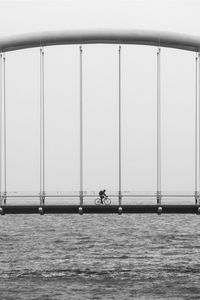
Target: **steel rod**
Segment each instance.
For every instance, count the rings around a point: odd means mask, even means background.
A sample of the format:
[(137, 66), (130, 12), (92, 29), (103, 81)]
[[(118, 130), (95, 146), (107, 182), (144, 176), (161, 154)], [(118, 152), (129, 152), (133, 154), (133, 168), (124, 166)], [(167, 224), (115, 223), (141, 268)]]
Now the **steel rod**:
[(195, 154), (195, 175), (195, 204), (199, 203), (198, 202), (198, 187), (197, 189), (198, 183), (198, 166), (197, 168), (198, 160), (197, 154), (198, 152), (198, 56), (196, 53), (195, 62)]
[(160, 80), (160, 56), (161, 50), (162, 49), (158, 48), (157, 55), (157, 204), (160, 204), (161, 202), (161, 99)]
[[(197, 100), (199, 109), (198, 111), (198, 115), (199, 119), (198, 118), (199, 124), (197, 125), (198, 127), (199, 132), (198, 135), (199, 140), (198, 157), (199, 161), (198, 164), (199, 182), (198, 180), (199, 186), (198, 185), (199, 194), (199, 198), (200, 196), (200, 53), (198, 53), (198, 64), (197, 85), (197, 98), (198, 96)], [(199, 205), (200, 203), (200, 199), (199, 200)]]
[(3, 86), (2, 69), (2, 65), (3, 67), (2, 61), (3, 57), (2, 56), (2, 52), (0, 55), (0, 206), (2, 206), (2, 98)]
[(3, 55), (3, 123), (4, 131), (3, 136), (4, 154), (4, 204), (6, 204), (7, 185), (7, 136), (6, 111), (6, 63), (5, 52)]
[(83, 95), (82, 74), (82, 55), (83, 51), (81, 46), (79, 47), (80, 53), (80, 204), (82, 207), (83, 203)]
[(40, 48), (40, 203), (41, 205), (44, 204), (45, 196), (45, 153), (44, 134), (45, 127), (44, 124), (44, 116), (45, 118), (44, 111), (44, 65), (44, 52), (43, 48)]
[(120, 207), (122, 203), (121, 190), (121, 46), (119, 46), (119, 92), (118, 90), (119, 94), (119, 205)]

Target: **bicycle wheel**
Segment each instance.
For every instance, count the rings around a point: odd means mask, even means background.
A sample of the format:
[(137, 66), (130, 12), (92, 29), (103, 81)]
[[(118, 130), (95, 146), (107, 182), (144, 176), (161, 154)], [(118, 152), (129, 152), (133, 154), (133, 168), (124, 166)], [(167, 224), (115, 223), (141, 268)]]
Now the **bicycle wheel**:
[(105, 205), (110, 205), (111, 203), (111, 199), (110, 198), (106, 198), (104, 201)]
[(95, 204), (97, 205), (101, 205), (101, 200), (102, 199), (98, 198), (96, 199), (95, 200)]

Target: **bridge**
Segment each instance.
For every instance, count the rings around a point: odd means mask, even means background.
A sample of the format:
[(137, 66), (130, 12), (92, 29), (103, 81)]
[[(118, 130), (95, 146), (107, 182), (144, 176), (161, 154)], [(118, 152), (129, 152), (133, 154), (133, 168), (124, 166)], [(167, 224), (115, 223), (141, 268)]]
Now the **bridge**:
[[(200, 135), (200, 111), (198, 111), (200, 100), (200, 86), (199, 82), (200, 62), (200, 37), (190, 36), (182, 34), (164, 32), (133, 30), (94, 30), (80, 31), (69, 31), (49, 32), (19, 35), (0, 39), (0, 113), (0, 212), (2, 215), (7, 214), (30, 214), (35, 213), (39, 214), (54, 213), (77, 213), (81, 214), (88, 213), (155, 213), (159, 214), (166, 213), (187, 213), (200, 214)], [(114, 44), (118, 45), (118, 125), (118, 167), (118, 191), (108, 193), (112, 205), (95, 205), (95, 200), (98, 196), (98, 192), (91, 191), (84, 191), (83, 180), (83, 89), (82, 85), (83, 75), (83, 50), (81, 46), (85, 44)], [(122, 191), (122, 162), (121, 147), (122, 141), (121, 118), (121, 51), (124, 44), (131, 44), (152, 46), (157, 48), (157, 114), (156, 137), (157, 160), (156, 161), (156, 192), (130, 192)], [(79, 191), (71, 193), (57, 191), (53, 193), (46, 192), (45, 181), (45, 132), (44, 128), (45, 104), (44, 84), (45, 80), (44, 63), (45, 47), (54, 45), (78, 45), (79, 49), (79, 72), (80, 77), (79, 86), (80, 97), (79, 134), (79, 161), (80, 170), (79, 175)], [(162, 180), (161, 175), (161, 93), (161, 57), (162, 47), (172, 48), (195, 52), (195, 76), (196, 80), (195, 95), (195, 172), (194, 176), (195, 180), (194, 184), (195, 188), (193, 192), (166, 192), (162, 191), (161, 184)], [(6, 53), (12, 51), (21, 50), (36, 47), (40, 53), (40, 162), (40, 190), (32, 193), (12, 192), (7, 189), (7, 148), (6, 91), (5, 85), (6, 79)], [(166, 198), (194, 198), (194, 204), (166, 204), (161, 201)], [(12, 199), (34, 199), (35, 204), (28, 204), (28, 201), (21, 204), (12, 204)], [(156, 203), (150, 204), (146, 204), (138, 203), (134, 200), (142, 198), (154, 199)], [(64, 204), (48, 204), (48, 199), (57, 198), (66, 200)], [(132, 198), (131, 203), (126, 204), (123, 200)], [(92, 199), (92, 203), (88, 204), (86, 199)], [(71, 198), (71, 203), (66, 201)], [(76, 203), (74, 205), (73, 198)]]

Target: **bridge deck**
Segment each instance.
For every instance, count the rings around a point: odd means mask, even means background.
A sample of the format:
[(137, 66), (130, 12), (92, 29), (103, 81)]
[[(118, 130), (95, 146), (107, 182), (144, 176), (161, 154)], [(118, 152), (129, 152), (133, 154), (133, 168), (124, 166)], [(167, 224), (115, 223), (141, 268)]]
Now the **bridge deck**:
[(122, 206), (114, 205), (107, 206), (105, 205), (98, 205), (100, 206), (92, 205), (84, 205), (80, 207), (80, 205), (46, 205), (42, 206), (36, 205), (5, 205), (1, 207), (1, 214), (86, 214), (118, 214), (125, 213), (131, 214), (138, 213), (147, 214), (151, 213), (151, 214), (155, 213), (162, 214), (160, 213), (169, 214), (200, 214), (200, 205), (120, 205)]

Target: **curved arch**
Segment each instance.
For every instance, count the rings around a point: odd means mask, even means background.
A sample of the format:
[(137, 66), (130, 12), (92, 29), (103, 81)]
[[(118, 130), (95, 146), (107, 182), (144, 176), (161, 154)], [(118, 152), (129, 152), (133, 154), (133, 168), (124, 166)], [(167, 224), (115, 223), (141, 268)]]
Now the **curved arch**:
[(131, 44), (146, 45), (159, 46), (179, 49), (198, 52), (200, 51), (200, 36), (191, 36), (186, 34), (163, 32), (156, 31), (138, 30), (114, 30), (77, 30), (55, 31), (46, 32), (38, 33), (33, 33), (1, 38), (0, 41), (0, 48), (1, 52), (5, 52), (35, 47), (55, 45), (74, 44), (94, 44), (98, 43), (115, 44)]

